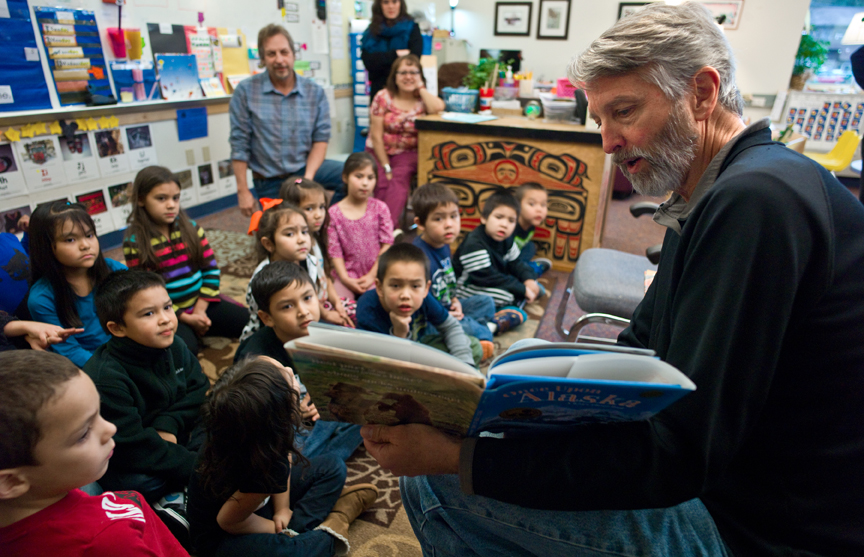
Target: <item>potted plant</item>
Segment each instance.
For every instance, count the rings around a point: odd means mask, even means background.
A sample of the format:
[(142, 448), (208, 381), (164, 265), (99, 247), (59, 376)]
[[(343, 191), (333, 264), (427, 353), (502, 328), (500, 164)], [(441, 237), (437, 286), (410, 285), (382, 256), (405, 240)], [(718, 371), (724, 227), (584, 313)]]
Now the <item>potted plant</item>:
[(828, 52), (828, 42), (816, 40), (808, 33), (803, 33), (801, 39), (796, 56), (789, 88), (797, 90), (803, 90), (805, 82), (811, 77), (812, 73), (818, 70), (825, 62)]

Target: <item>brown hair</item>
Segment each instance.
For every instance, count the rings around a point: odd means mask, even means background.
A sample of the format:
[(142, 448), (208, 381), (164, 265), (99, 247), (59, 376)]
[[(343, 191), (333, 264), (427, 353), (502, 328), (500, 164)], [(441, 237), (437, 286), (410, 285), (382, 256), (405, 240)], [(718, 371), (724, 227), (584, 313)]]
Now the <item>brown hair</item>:
[(522, 199), (527, 192), (528, 191), (541, 191), (546, 192), (545, 187), (538, 183), (534, 182), (526, 182), (515, 188), (514, 193), (517, 200), (521, 203)]
[(430, 213), (440, 206), (446, 205), (452, 203), (458, 207), (458, 198), (451, 188), (442, 183), (434, 182), (430, 182), (417, 189), (411, 198), (411, 205), (420, 225), (425, 225), (427, 219)]
[(51, 352), (31, 350), (12, 350), (0, 353), (0, 446), (0, 470), (24, 466), (38, 465), (32, 452), (43, 434), (39, 417), (40, 410), (56, 397), (61, 386), (82, 372), (67, 358)]
[(259, 263), (268, 258), (271, 254), (264, 247), (262, 243), (262, 238), (268, 238), (271, 242), (275, 244), (275, 235), (279, 227), (293, 215), (298, 215), (308, 224), (304, 213), (298, 207), (288, 203), (284, 202), (263, 212), (256, 233), (256, 243), (255, 248), (257, 257)]
[[(323, 196), (326, 206), (327, 200), (325, 188), (318, 183), (300, 176), (292, 176), (283, 182), (278, 195), (286, 202), (299, 207), (303, 205), (305, 199), (314, 193), (319, 193)], [(320, 231), (312, 232), (310, 227), (310, 232), (318, 245), (321, 252), (326, 276), (331, 276), (331, 262), (328, 249), (329, 242), (328, 231), (330, 220), (329, 212), (325, 207), (325, 215)]]
[(416, 67), (420, 72), (420, 76), (425, 88), (426, 85), (426, 80), (422, 70), (420, 59), (415, 54), (409, 54), (396, 59), (391, 66), (391, 70), (386, 82), (385, 87), (392, 96), (395, 96), (398, 92), (398, 88), (396, 82), (396, 73), (402, 65), (411, 65)]
[(347, 192), (347, 177), (353, 172), (359, 169), (363, 169), (367, 166), (371, 166), (377, 182), (378, 178), (378, 169), (376, 160), (372, 155), (365, 151), (359, 151), (351, 154), (346, 160), (343, 167), (342, 175), (342, 179), (346, 186), (346, 194)]
[[(155, 187), (168, 183), (175, 183), (179, 186), (179, 180), (171, 170), (160, 166), (150, 166), (143, 169), (137, 174), (133, 183), (131, 198), (133, 209), (126, 221), (130, 224), (124, 238), (138, 246), (139, 266), (144, 269), (159, 272), (159, 260), (153, 250), (152, 239), (161, 235), (156, 224), (143, 205), (147, 196)], [(205, 264), (203, 250), (195, 227), (183, 210), (178, 205), (178, 213), (172, 227), (180, 230), (181, 238), (191, 261), (203, 268)]]
[(267, 40), (277, 35), (282, 35), (287, 39), (291, 51), (296, 54), (293, 40), (290, 34), (282, 25), (271, 23), (262, 28), (259, 32), (257, 42), (257, 47), (260, 60), (258, 66), (262, 68), (264, 67), (263, 59), (264, 57), (264, 46)]
[[(371, 21), (369, 26), (370, 32), (373, 36), (378, 36), (382, 26), (387, 21), (383, 14), (383, 10), (381, 6), (382, 0), (374, 0), (372, 5), (371, 12), (372, 16)], [(400, 11), (398, 16), (393, 21), (394, 23), (405, 19), (413, 19), (407, 12), (407, 8), (405, 0), (400, 0)]]

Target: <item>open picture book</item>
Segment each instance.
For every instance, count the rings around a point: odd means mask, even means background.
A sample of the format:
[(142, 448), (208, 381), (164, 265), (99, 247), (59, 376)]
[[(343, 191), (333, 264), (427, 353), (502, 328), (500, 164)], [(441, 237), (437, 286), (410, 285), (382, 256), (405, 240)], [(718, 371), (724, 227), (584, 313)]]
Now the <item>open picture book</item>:
[(487, 380), (474, 368), (442, 351), (411, 341), (390, 336), (313, 322), (309, 328), (309, 335), (284, 344), (294, 362), (294, 369), (305, 385), (322, 419), (361, 424), (398, 425), (412, 423), (427, 424), (456, 435), (475, 436), (483, 432), (510, 432), (564, 427), (595, 422), (630, 421), (648, 419), (697, 387), (689, 379), (672, 366), (657, 359), (652, 351), (613, 346), (573, 343), (546, 343), (511, 350), (497, 357), (489, 367)]

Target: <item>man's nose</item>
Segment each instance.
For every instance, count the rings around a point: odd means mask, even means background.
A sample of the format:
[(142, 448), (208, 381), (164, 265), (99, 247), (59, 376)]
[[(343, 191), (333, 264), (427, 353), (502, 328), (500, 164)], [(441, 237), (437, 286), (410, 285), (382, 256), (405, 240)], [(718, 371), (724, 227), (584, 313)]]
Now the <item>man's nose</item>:
[(604, 152), (607, 154), (613, 154), (624, 147), (623, 137), (610, 126), (605, 126), (601, 128), (601, 135)]

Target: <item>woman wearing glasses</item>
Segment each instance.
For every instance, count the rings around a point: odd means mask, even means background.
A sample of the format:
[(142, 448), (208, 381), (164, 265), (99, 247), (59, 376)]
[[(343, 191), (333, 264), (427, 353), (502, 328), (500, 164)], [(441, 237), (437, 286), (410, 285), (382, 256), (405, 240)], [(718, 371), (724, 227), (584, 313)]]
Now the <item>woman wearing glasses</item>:
[(392, 65), (397, 58), (409, 54), (413, 54), (419, 57), (422, 53), (423, 41), (418, 24), (408, 14), (404, 0), (374, 0), (371, 10), (372, 16), (370, 24), (363, 34), (361, 43), (362, 59), (369, 76), (370, 86), (370, 99), (374, 98), (378, 91), (384, 87)]
[(378, 180), (374, 196), (388, 205), (395, 229), (407, 202), (411, 177), (417, 172), (417, 133), (414, 123), (417, 116), (441, 112), (445, 106), (444, 101), (429, 92), (425, 87), (426, 82), (421, 70), (419, 58), (412, 54), (398, 58), (393, 64), (384, 88), (377, 93), (370, 106), (370, 130), (365, 149), (374, 155), (378, 163)]

